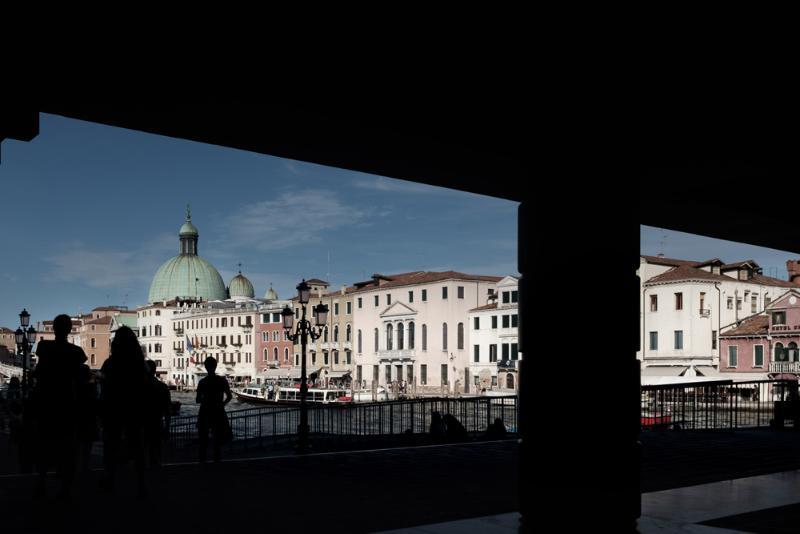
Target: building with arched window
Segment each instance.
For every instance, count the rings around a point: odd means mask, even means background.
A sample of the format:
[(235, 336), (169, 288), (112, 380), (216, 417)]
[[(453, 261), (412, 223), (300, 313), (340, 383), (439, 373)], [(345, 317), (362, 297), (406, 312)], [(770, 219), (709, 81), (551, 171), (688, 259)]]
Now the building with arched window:
[(791, 289), (781, 295), (767, 306), (764, 311), (747, 317), (725, 329), (720, 336), (720, 358), (719, 371), (725, 378), (732, 377), (737, 380), (759, 380), (773, 378), (789, 378), (800, 377), (800, 290)]
[(390, 275), (374, 274), (371, 280), (354, 284), (354, 323), (356, 328), (375, 335), (374, 342), (356, 355), (355, 375), (368, 388), (376, 381), (381, 385), (404, 384), (422, 394), (448, 394), (455, 391), (470, 392), (471, 374), (468, 353), (470, 332), (466, 325), (469, 310), (485, 303), (488, 296), (493, 293), (501, 277), (465, 274), (453, 271), (439, 272), (417, 271)]

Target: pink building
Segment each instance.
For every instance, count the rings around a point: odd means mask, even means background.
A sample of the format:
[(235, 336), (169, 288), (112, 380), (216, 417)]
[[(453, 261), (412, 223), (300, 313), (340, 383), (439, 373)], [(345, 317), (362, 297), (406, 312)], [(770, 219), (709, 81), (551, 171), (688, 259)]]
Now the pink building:
[(791, 289), (767, 306), (764, 312), (745, 318), (720, 335), (720, 343), (721, 353), (719, 369), (721, 373), (737, 373), (736, 377), (750, 379), (789, 378), (781, 375), (791, 374), (800, 377), (800, 354), (797, 349), (800, 345), (800, 291)]
[[(263, 379), (270, 377), (285, 377), (292, 366), (293, 344), (285, 336), (282, 321), (281, 312), (286, 303), (282, 301), (276, 301), (259, 307), (258, 315), (255, 326), (257, 365), (257, 373), (256, 382), (259, 383)], [(278, 369), (284, 369), (288, 372), (279, 372)]]

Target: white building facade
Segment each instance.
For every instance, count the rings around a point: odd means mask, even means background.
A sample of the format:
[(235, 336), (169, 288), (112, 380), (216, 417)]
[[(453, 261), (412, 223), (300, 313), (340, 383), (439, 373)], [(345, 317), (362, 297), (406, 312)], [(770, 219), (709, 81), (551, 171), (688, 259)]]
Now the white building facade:
[(715, 376), (719, 367), (719, 333), (747, 317), (763, 312), (766, 307), (789, 288), (799, 286), (788, 281), (764, 276), (759, 266), (751, 260), (727, 265), (718, 259), (701, 262), (646, 256), (642, 256), (638, 273), (640, 280), (640, 348), (636, 356), (642, 363), (642, 376)]
[(469, 317), (470, 366), (472, 385), (476, 390), (512, 392), (518, 391), (518, 363), (522, 356), (519, 350), (519, 341), (518, 337), (519, 321), (518, 300), (519, 302), (518, 278), (511, 276), (507, 276), (497, 283), (497, 293), (489, 298), (487, 304), (470, 310)]
[(254, 330), (258, 313), (259, 302), (254, 300), (239, 302), (217, 301), (206, 303), (197, 303), (177, 309), (171, 318), (173, 331), (176, 335), (174, 343), (175, 360), (174, 379), (180, 384), (191, 388), (196, 386), (199, 381), (206, 373), (203, 363), (207, 357), (214, 357), (218, 363), (216, 374), (227, 377), (235, 384), (245, 384), (255, 380), (256, 375), (260, 372), (256, 355), (256, 346)]
[(452, 271), (442, 272), (421, 271), (387, 276), (373, 275), (372, 280), (355, 284), (353, 294), (353, 321), (355, 333), (354, 376), (356, 382), (367, 388), (405, 381), (408, 387), (422, 394), (448, 394), (468, 391), (472, 383), (470, 362), (468, 316), (470, 310), (486, 303), (488, 296), (494, 292), (500, 277), (464, 274)]

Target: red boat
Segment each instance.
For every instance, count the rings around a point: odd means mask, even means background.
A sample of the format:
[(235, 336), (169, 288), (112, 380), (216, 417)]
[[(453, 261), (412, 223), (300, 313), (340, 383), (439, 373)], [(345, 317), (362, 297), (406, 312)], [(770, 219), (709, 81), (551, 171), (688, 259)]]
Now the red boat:
[(671, 415), (644, 415), (644, 413), (641, 417), (641, 425), (644, 427), (648, 426), (663, 425), (671, 423)]

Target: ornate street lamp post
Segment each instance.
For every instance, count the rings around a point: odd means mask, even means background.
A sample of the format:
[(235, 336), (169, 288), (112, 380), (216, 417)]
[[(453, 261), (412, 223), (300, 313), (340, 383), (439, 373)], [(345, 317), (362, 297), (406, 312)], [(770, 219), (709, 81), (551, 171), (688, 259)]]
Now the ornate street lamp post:
[(283, 326), (286, 331), (288, 339), (294, 343), (299, 339), (301, 343), (301, 373), (300, 396), (300, 422), (298, 428), (298, 436), (297, 453), (304, 453), (308, 451), (309, 428), (308, 424), (307, 397), (308, 388), (306, 370), (306, 349), (309, 337), (315, 342), (323, 333), (327, 319), (328, 309), (327, 305), (321, 303), (313, 308), (314, 326), (306, 318), (306, 305), (309, 301), (310, 295), (310, 288), (304, 279), (297, 287), (299, 301), (302, 311), (301, 317), (296, 326), (294, 333), (291, 333), (294, 321), (294, 311), (287, 305), (282, 312)]
[(19, 352), (23, 358), (23, 363), (22, 395), (24, 400), (28, 398), (29, 381), (28, 378), (28, 367), (30, 355), (30, 351), (36, 339), (36, 330), (31, 326), (29, 326), (30, 315), (25, 308), (19, 315), (20, 319), (20, 326), (15, 332), (15, 341)]

